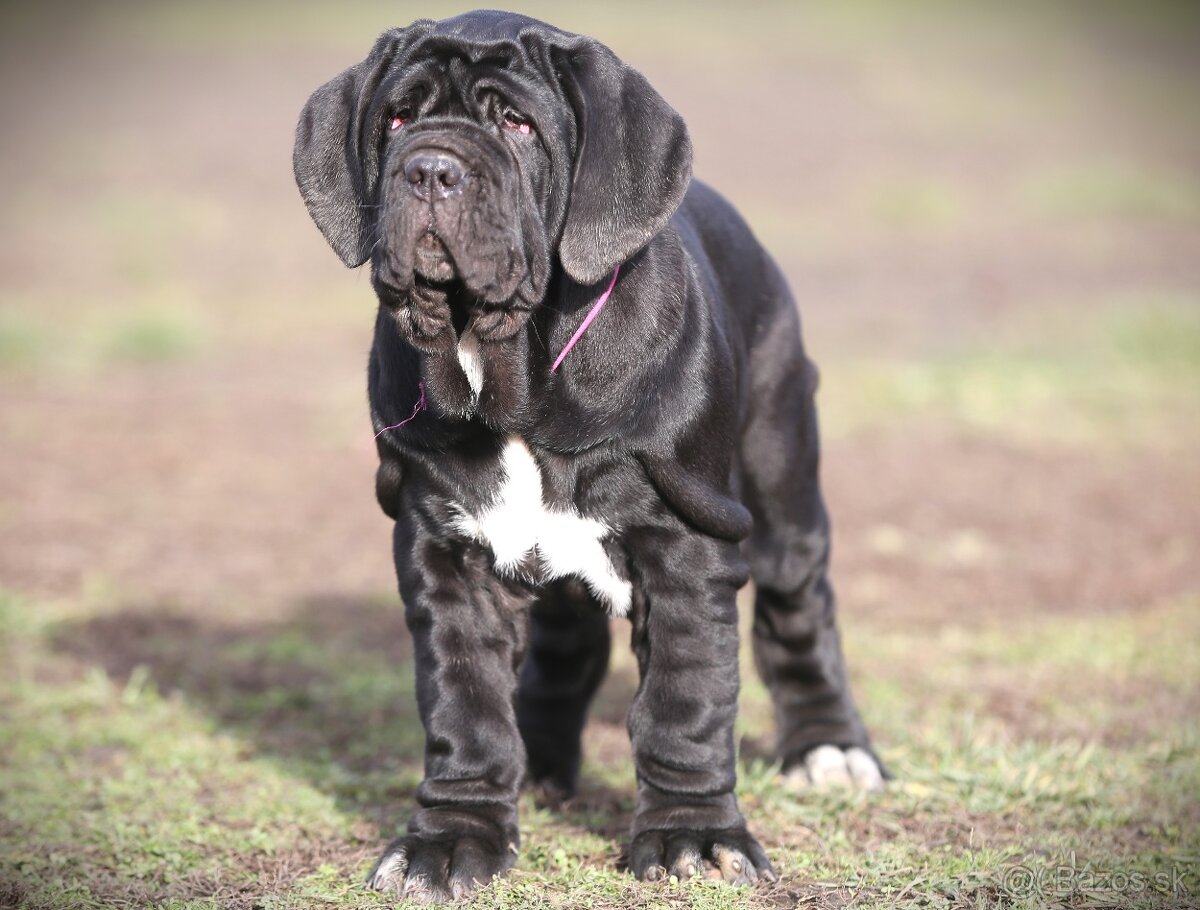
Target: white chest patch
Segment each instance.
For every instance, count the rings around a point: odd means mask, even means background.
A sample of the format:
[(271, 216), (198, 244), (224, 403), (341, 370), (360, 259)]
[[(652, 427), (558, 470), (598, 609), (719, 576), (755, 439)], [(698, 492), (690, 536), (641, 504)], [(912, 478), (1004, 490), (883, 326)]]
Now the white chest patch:
[(517, 575), (526, 556), (536, 553), (540, 557), (543, 581), (574, 575), (582, 579), (600, 600), (607, 603), (610, 613), (616, 616), (626, 616), (630, 605), (631, 585), (618, 576), (601, 542), (612, 530), (602, 522), (582, 516), (574, 507), (548, 509), (544, 504), (541, 472), (524, 439), (514, 436), (508, 439), (501, 456), (505, 476), (491, 504), (478, 516), (462, 510), (456, 525), (460, 531), (488, 546), (492, 550), (498, 573)]
[(465, 332), (459, 340), (457, 348), (457, 357), (476, 399), (478, 399), (483, 384), (483, 367), (479, 351), (479, 341), (474, 332)]

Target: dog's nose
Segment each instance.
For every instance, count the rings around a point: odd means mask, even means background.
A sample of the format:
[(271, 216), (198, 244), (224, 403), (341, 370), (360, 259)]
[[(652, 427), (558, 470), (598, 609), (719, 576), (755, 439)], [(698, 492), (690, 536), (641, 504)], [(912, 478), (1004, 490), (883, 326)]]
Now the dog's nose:
[(426, 201), (446, 198), (462, 191), (465, 172), (463, 164), (450, 155), (444, 154), (420, 153), (408, 159), (404, 167), (404, 175), (413, 193), (419, 198)]

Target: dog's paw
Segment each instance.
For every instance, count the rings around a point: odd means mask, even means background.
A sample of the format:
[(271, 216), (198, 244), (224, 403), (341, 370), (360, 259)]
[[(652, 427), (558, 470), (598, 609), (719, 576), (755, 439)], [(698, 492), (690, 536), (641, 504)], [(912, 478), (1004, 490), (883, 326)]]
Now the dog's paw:
[(860, 747), (843, 748), (833, 745), (820, 745), (809, 751), (802, 761), (784, 771), (784, 778), (787, 785), (795, 789), (818, 789), (842, 787), (871, 792), (882, 790), (884, 786), (884, 775), (878, 762), (867, 750)]
[(515, 845), (505, 853), (497, 851), (478, 839), (466, 837), (450, 840), (428, 840), (410, 836), (398, 839), (388, 846), (367, 878), (366, 885), (375, 890), (395, 893), (404, 899), (419, 903), (438, 903), (464, 899), (510, 867), (515, 856)]
[(680, 881), (698, 876), (723, 880), (734, 885), (752, 885), (761, 880), (775, 882), (778, 876), (762, 848), (744, 828), (720, 830), (699, 830), (683, 829), (646, 831), (635, 837), (629, 851), (629, 868), (639, 880), (660, 881), (675, 875)]

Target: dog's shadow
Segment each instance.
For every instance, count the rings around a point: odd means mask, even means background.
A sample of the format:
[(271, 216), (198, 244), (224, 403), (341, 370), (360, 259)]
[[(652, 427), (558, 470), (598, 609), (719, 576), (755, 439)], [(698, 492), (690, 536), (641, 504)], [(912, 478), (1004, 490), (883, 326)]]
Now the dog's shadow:
[[(121, 686), (133, 678), (216, 718), (223, 728), (334, 799), (339, 809), (377, 825), (382, 839), (394, 836), (414, 807), (413, 794), (422, 772), (424, 736), (416, 706), (411, 649), (400, 604), (394, 599), (352, 599), (330, 597), (305, 600), (272, 618), (223, 620), (155, 605), (133, 605), (85, 621), (64, 623), (54, 632), (55, 649), (103, 669)], [(551, 805), (564, 822), (618, 840), (628, 831), (633, 809), (632, 781), (626, 793), (585, 775), (578, 794), (568, 803)], [(616, 743), (623, 734), (623, 714), (637, 684), (630, 670), (614, 667), (593, 712), (592, 723), (602, 728), (601, 740)]]

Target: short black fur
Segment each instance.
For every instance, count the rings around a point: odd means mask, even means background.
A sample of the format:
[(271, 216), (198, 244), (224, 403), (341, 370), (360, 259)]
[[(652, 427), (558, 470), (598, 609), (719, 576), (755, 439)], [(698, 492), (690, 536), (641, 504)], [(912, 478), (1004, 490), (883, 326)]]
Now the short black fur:
[[(408, 834), (387, 848), (371, 884), (428, 900), (462, 896), (513, 864), (518, 842), (516, 799), (525, 776), (565, 796), (576, 786), (586, 708), (608, 665), (609, 629), (601, 598), (575, 576), (541, 584), (536, 551), (516, 573), (498, 573), (492, 550), (463, 529), (463, 516), (485, 512), (505, 478), (502, 450), (521, 439), (540, 469), (544, 505), (604, 522), (603, 548), (617, 577), (631, 586), (632, 643), (642, 678), (627, 719), (637, 771), (637, 806), (628, 864), (640, 878), (693, 872), (707, 859), (731, 882), (775, 875), (736, 805), (733, 726), (738, 688), (736, 591), (752, 576), (756, 584), (753, 654), (776, 703), (780, 760), (787, 771), (819, 744), (870, 747), (846, 684), (827, 569), (830, 532), (818, 484), (815, 372), (802, 349), (797, 312), (780, 271), (730, 205), (691, 176), (691, 146), (683, 120), (642, 77), (599, 43), (511, 13), (478, 12), (383, 33), (366, 59), (316, 91), (303, 112), (297, 132), (294, 173), (312, 217), (347, 266), (369, 262), (380, 304), (369, 366), (369, 394), (375, 430), (409, 421), (378, 436), (377, 499), (395, 523), (394, 556), (416, 659), (418, 703), (427, 734), (426, 775)], [(611, 300), (556, 373), (549, 367), (619, 266)], [(457, 353), (469, 334), (477, 346), (477, 393)]]

